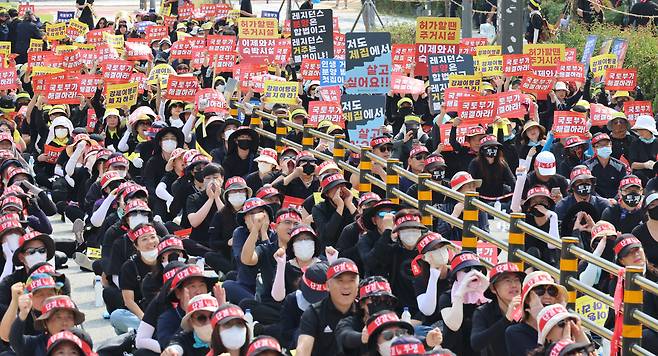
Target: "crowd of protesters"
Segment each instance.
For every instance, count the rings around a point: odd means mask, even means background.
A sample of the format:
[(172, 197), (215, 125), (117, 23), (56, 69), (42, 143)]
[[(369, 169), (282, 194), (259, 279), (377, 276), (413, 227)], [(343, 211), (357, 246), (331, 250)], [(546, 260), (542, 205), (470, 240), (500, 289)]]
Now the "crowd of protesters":
[[(165, 99), (157, 82), (146, 87), (132, 107), (106, 108), (102, 82), (92, 98), (81, 98), (79, 105), (50, 105), (41, 94), (35, 94), (27, 62), (30, 40), (43, 38), (43, 25), (29, 9), (21, 20), (13, 9), (0, 12), (15, 57), (20, 88), (2, 92), (0, 99), (0, 237), (2, 241), (0, 295), (0, 351), (2, 355), (168, 355), (284, 355), (294, 350), (296, 355), (598, 355), (611, 345), (584, 328), (581, 316), (567, 309), (567, 290), (545, 272), (502, 261), (489, 269), (476, 253), (460, 250), (461, 230), (438, 218), (429, 228), (416, 208), (386, 200), (386, 192), (374, 184), (371, 192), (358, 194), (359, 175), (342, 171), (334, 160), (324, 161), (291, 146), (275, 151), (274, 141), (258, 135), (251, 124), (259, 109), (298, 124), (309, 122), (308, 103), (319, 100), (319, 82), (299, 79), (298, 66), (271, 65), (268, 72), (301, 83), (298, 105), (254, 103), (260, 96), (251, 90), (225, 98), (242, 104), (238, 114), (205, 112), (207, 103)], [(484, 201), (512, 212), (525, 212), (525, 222), (557, 238), (574, 235), (583, 249), (622, 266), (642, 266), (648, 279), (658, 281), (658, 144), (655, 118), (644, 114), (631, 122), (622, 110), (624, 101), (642, 100), (642, 91), (608, 91), (589, 76), (584, 84), (559, 81), (544, 100), (524, 93), (525, 116), (496, 119), (492, 125), (470, 126), (462, 139), (457, 133), (462, 121), (455, 112), (431, 113), (429, 90), (421, 95), (388, 95), (383, 134), (369, 141), (374, 156), (399, 159), (411, 173), (429, 173), (433, 182), (463, 193), (477, 191)], [(225, 92), (231, 72), (216, 72), (207, 63), (195, 69), (187, 60), (169, 59), (170, 48), (182, 31), (198, 39), (211, 34), (236, 35), (237, 27), (223, 18), (204, 20), (181, 19), (170, 27), (171, 35), (151, 42), (153, 61), (135, 62), (135, 71), (146, 72), (155, 64), (170, 63), (178, 75), (196, 77), (200, 87)], [(82, 269), (96, 275), (109, 321), (117, 336), (103, 345), (82, 329), (85, 318), (63, 269), (72, 257)], [(587, 115), (594, 102), (616, 110), (606, 126), (589, 126), (586, 137), (555, 138), (552, 128), (554, 111), (574, 111)], [(95, 21), (91, 1), (78, 1), (80, 21), (131, 39), (145, 36), (134, 24), (145, 21), (161, 22), (155, 12)], [(581, 282), (614, 297), (619, 277), (583, 261), (577, 274)], [(528, 235), (525, 251), (552, 266), (559, 267), (560, 250)], [(489, 95), (518, 89), (520, 77), (488, 77), (480, 94)], [(453, 217), (462, 218), (465, 205), (433, 190), (430, 204)], [(74, 240), (53, 235), (52, 223), (60, 218), (73, 223)], [(652, 329), (643, 330), (643, 348), (658, 353), (658, 336)], [(658, 318), (658, 297), (645, 292), (644, 313)], [(332, 122), (322, 121), (316, 129), (331, 135), (350, 133)], [(334, 143), (316, 139), (312, 147), (331, 156)], [(399, 188), (417, 198), (419, 186), (403, 178)], [(386, 182), (386, 166), (372, 162), (372, 175)], [(481, 211), (477, 226), (489, 232), (491, 218)], [(274, 134), (276, 122), (263, 117), (259, 127)], [(290, 128), (285, 138), (301, 144), (302, 132)], [(616, 312), (611, 308), (604, 325), (614, 330)], [(360, 158), (351, 153), (345, 160), (356, 167)], [(449, 138), (442, 137), (442, 124), (451, 124)], [(90, 111), (98, 117), (96, 125), (88, 126)], [(47, 151), (60, 152), (54, 160)]]

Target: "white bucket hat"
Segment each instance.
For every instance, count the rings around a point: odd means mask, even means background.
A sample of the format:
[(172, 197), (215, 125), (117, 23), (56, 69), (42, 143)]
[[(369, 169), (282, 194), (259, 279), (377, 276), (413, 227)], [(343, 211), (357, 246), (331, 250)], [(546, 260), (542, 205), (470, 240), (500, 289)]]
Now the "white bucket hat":
[(635, 130), (642, 129), (650, 131), (654, 136), (658, 136), (658, 132), (656, 129), (656, 123), (654, 118), (648, 115), (640, 115), (637, 119), (634, 126), (633, 125), (632, 130)]
[(554, 87), (555, 92), (556, 91), (561, 90), (568, 91), (567, 85), (563, 82), (561, 81), (557, 81)]
[(556, 174), (556, 160), (554, 155), (549, 151), (541, 151), (536, 157), (534, 165), (536, 170), (543, 176), (551, 176)]
[(561, 304), (553, 304), (545, 307), (537, 314), (538, 331), (538, 342), (540, 345), (545, 343), (546, 337), (553, 327), (554, 327), (563, 320), (571, 318), (575, 319), (579, 319), (578, 315), (570, 312)]

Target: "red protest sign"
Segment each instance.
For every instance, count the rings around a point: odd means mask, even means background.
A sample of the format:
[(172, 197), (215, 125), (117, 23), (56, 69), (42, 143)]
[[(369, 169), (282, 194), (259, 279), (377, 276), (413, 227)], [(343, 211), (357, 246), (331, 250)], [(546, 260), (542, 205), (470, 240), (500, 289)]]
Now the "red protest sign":
[(33, 90), (35, 94), (44, 94), (46, 90), (46, 85), (48, 81), (54, 81), (62, 80), (66, 78), (65, 72), (60, 73), (55, 73), (39, 75), (33, 75), (32, 80)]
[(608, 68), (605, 72), (605, 88), (608, 90), (617, 90), (632, 91), (636, 89), (637, 83), (637, 69), (631, 69)]
[(25, 12), (29, 10), (30, 11), (33, 13), (35, 13), (35, 6), (31, 4), (27, 3), (20, 3), (18, 7), (18, 17), (22, 19), (25, 14)]
[(199, 69), (205, 64), (208, 57), (208, 53), (206, 49), (202, 49), (195, 51), (193, 55), (193, 59), (190, 62), (190, 66), (195, 69)]
[(458, 51), (459, 49), (459, 54), (469, 54), (475, 56), (477, 53), (476, 48), (480, 46), (487, 46), (487, 38), (483, 37), (478, 38), (462, 38), (460, 41)]
[(585, 113), (570, 111), (556, 111), (554, 114), (552, 129), (555, 138), (564, 138), (572, 136), (578, 136), (582, 138), (585, 138), (588, 131), (587, 128), (587, 122)]
[(428, 65), (427, 63), (429, 55), (434, 54), (458, 54), (458, 44), (436, 44), (416, 43), (416, 63), (415, 67), (414, 74), (423, 76), (428, 75)]
[(253, 87), (253, 77), (260, 75), (267, 74), (267, 65), (243, 64), (238, 64), (233, 67), (233, 76), (238, 82), (240, 86), (240, 90), (243, 92), (247, 92), (251, 88)]
[(593, 103), (590, 106), (590, 119), (593, 126), (605, 126), (608, 122), (614, 118), (614, 116), (617, 112), (613, 109), (601, 104)]
[(183, 101), (192, 102), (198, 89), (198, 81), (196, 77), (190, 76), (181, 76), (170, 74), (168, 78), (167, 84), (167, 88), (165, 92), (165, 98), (172, 100), (179, 100)]
[(98, 51), (96, 50), (84, 50), (82, 49), (78, 51), (80, 56), (80, 60), (82, 64), (88, 68), (92, 68), (93, 67), (97, 57), (98, 57)]
[(542, 94), (548, 94), (553, 88), (554, 84), (556, 80), (554, 77), (544, 77), (533, 74), (529, 74), (524, 76), (521, 82), (520, 87), (521, 91), (529, 93)]
[(634, 124), (638, 116), (643, 115), (648, 115), (653, 117), (652, 105), (651, 101), (625, 101), (624, 104), (624, 112), (631, 125), (635, 125)]
[(502, 92), (495, 95), (497, 102), (497, 111), (496, 116), (503, 118), (523, 118), (527, 111), (526, 107), (523, 104), (524, 94), (517, 90), (513, 91)]
[(218, 18), (226, 18), (232, 10), (232, 8), (230, 4), (222, 3), (218, 3), (220, 4), (215, 4), (215, 17)]
[(236, 37), (228, 35), (210, 35), (206, 37), (206, 44), (208, 51), (231, 52), (235, 52), (236, 48)]
[(496, 97), (491, 96), (478, 96), (474, 97), (462, 97), (458, 99), (458, 114), (462, 121), (467, 124), (487, 124), (492, 123), (496, 115), (497, 105)]
[(189, 3), (187, 3), (183, 5), (178, 7), (178, 11), (177, 14), (179, 19), (187, 19), (192, 17), (194, 12), (194, 5)]
[(126, 60), (130, 61), (149, 60), (152, 58), (152, 52), (151, 48), (147, 45), (143, 43), (136, 42), (132, 42), (128, 41), (129, 42), (125, 42), (126, 56)]
[(340, 86), (328, 86), (326, 87), (319, 87), (317, 88), (318, 92), (323, 100), (325, 101), (340, 102), (342, 91)]
[[(487, 261), (489, 264), (494, 265), (498, 264), (498, 248), (493, 243), (481, 241), (478, 241), (476, 249), (478, 257), (482, 260)], [(449, 253), (449, 257), (450, 261), (455, 254), (451, 249), (450, 249), (448, 249)], [(459, 250), (461, 250), (461, 241), (452, 241), (455, 245), (459, 246)]]
[(336, 28), (334, 28), (333, 38), (334, 48), (334, 58), (337, 59), (345, 59), (346, 49), (345, 45), (346, 37), (345, 35), (337, 32), (335, 32)]
[(56, 163), (59, 157), (60, 153), (66, 149), (66, 146), (58, 147), (53, 146), (48, 144), (44, 145), (44, 154), (46, 158), (46, 162), (52, 164)]
[[(217, 113), (228, 112), (229, 108), (226, 102), (226, 100), (223, 94), (216, 90), (211, 88), (206, 88), (198, 91), (195, 97), (195, 103), (198, 110), (209, 113)], [(204, 107), (200, 107), (200, 103), (204, 103)]]
[(318, 101), (311, 101), (309, 104), (309, 118), (308, 123), (316, 127), (318, 123), (326, 120), (330, 121), (334, 124), (345, 128), (345, 125), (343, 117), (342, 108), (340, 102)]
[(106, 60), (101, 63), (101, 67), (103, 78), (106, 83), (127, 83), (133, 71), (133, 63), (123, 60)]
[(391, 92), (395, 94), (414, 94), (419, 95), (425, 91), (425, 84), (422, 80), (411, 78), (405, 75), (397, 73), (393, 73), (391, 77)]
[(98, 45), (100, 44), (105, 43), (105, 41), (103, 35), (104, 32), (108, 32), (108, 33), (112, 34), (112, 29), (113, 28), (110, 27), (102, 29), (90, 30), (85, 36), (87, 45), (88, 44)]
[(232, 52), (231, 53), (227, 52), (215, 52), (217, 51), (210, 52), (209, 50), (208, 54), (209, 58), (209, 62), (213, 64), (215, 72), (221, 72), (230, 71), (236, 62), (236, 54)]
[(252, 86), (253, 91), (258, 93), (262, 93), (264, 89), (264, 82), (267, 81), (272, 80), (270, 81), (286, 82), (285, 78), (284, 78), (266, 73), (268, 74), (257, 75), (253, 76), (252, 81), (253, 85)]
[(272, 38), (240, 38), (238, 47), (240, 55), (242, 56), (241, 62), (259, 64), (266, 61), (273, 62), (275, 57), (275, 53), (276, 39)]
[(291, 43), (288, 39), (276, 39), (275, 42), (274, 52), (275, 52), (274, 58), (274, 62), (278, 64), (285, 65), (289, 63), (291, 58), (291, 54), (292, 50)]
[(164, 38), (168, 37), (169, 33), (168, 28), (165, 26), (157, 25), (154, 25), (146, 27), (145, 32), (145, 37), (146, 39), (149, 43), (153, 41), (158, 41)]
[[(452, 129), (453, 125), (451, 123), (448, 123), (440, 125), (440, 129), (441, 143), (443, 146), (442, 152), (449, 152), (453, 151), (453, 147), (450, 144), (450, 133)], [(461, 145), (465, 145), (465, 136), (470, 128), (477, 125), (473, 125), (461, 124), (456, 128), (456, 139)]]
[(177, 19), (176, 16), (165, 16), (167, 15), (163, 16), (163, 25), (167, 27), (168, 28), (172, 28), (174, 23), (178, 20)]
[(170, 59), (193, 59), (193, 54), (194, 48), (192, 42), (186, 39), (182, 39), (173, 43), (173, 44), (170, 50)]
[(81, 58), (79, 50), (74, 50), (76, 51), (62, 53), (60, 56), (61, 62), (61, 66), (59, 67), (70, 70), (77, 71), (82, 68), (84, 64), (81, 60)]
[(301, 75), (304, 80), (320, 80), (320, 60), (307, 59), (303, 59), (300, 70)]
[(119, 56), (117, 50), (106, 43), (97, 46), (97, 58), (94, 59), (100, 63), (106, 60), (114, 60), (119, 58)]
[(281, 207), (284, 209), (289, 208), (294, 209), (298, 209), (302, 208), (304, 201), (304, 199), (286, 195), (283, 200), (282, 205)]
[(557, 77), (561, 80), (584, 83), (585, 79), (585, 65), (579, 62), (558, 62), (557, 69)]
[(576, 62), (577, 60), (577, 49), (575, 48), (565, 48), (565, 62)]
[(18, 84), (17, 73), (15, 66), (11, 66), (7, 68), (0, 68), (0, 90), (14, 90), (18, 88)]
[(35, 52), (31, 52), (27, 53), (28, 57), (28, 67), (43, 66), (45, 66), (47, 56), (51, 54), (51, 52), (47, 51), (37, 51)]
[(215, 16), (217, 12), (215, 4), (202, 4), (201, 3), (200, 8), (201, 13), (203, 13), (205, 18), (211, 18)]
[(90, 134), (95, 132), (96, 127), (98, 120), (98, 118), (94, 109), (90, 107), (87, 111), (87, 115), (86, 132)]
[(146, 74), (139, 72), (134, 72), (131, 76), (129, 80), (129, 82), (137, 82), (139, 83), (138, 88), (138, 92), (143, 94), (147, 87), (147, 78)]
[(549, 77), (556, 78), (558, 73), (558, 69), (557, 66), (543, 67), (537, 67), (533, 66), (532, 69), (532, 73), (535, 75), (542, 77)]
[(80, 94), (87, 98), (91, 98), (95, 95), (98, 85), (101, 81), (102, 77), (99, 75), (95, 75), (88, 74), (84, 75), (80, 75), (78, 78), (79, 82), (79, 90)]
[(446, 112), (455, 112), (459, 110), (459, 99), (463, 97), (474, 97), (479, 94), (475, 91), (464, 88), (454, 87), (449, 87), (444, 90), (443, 97), (444, 102), (443, 106)]
[(393, 66), (392, 71), (394, 73), (398, 73), (409, 74), (413, 68), (415, 61), (415, 46), (412, 44), (392, 44), (392, 62)]
[(529, 55), (525, 54), (504, 54), (503, 57), (503, 72), (508, 75), (524, 75), (531, 72), (531, 59)]
[(45, 87), (45, 98), (48, 103), (52, 105), (59, 104), (80, 104), (79, 82), (77, 78), (66, 78), (68, 79), (54, 80), (47, 80)]

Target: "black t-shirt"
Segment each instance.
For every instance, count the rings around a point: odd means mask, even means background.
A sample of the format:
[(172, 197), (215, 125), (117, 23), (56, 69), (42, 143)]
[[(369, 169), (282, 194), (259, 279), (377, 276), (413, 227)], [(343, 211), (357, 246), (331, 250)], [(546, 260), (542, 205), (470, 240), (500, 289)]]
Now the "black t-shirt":
[(658, 264), (658, 242), (652, 236), (649, 231), (646, 222), (634, 228), (632, 233), (637, 239), (641, 241), (646, 257), (647, 261), (653, 264)]
[(256, 172), (249, 173), (245, 179), (246, 182), (248, 187), (251, 188), (253, 193), (257, 192), (263, 185), (264, 184), (261, 179), (258, 171), (254, 171)]
[[(429, 264), (421, 260), (418, 261), (422, 273), (413, 278), (413, 287), (416, 297), (426, 293), (430, 275), (430, 271)], [(440, 308), (436, 307), (434, 312), (431, 316), (423, 315), (423, 325), (430, 325), (442, 319), (440, 312)], [(436, 296), (437, 301), (436, 305), (438, 306), (438, 301), (443, 293), (449, 289), (450, 285), (447, 279), (440, 279), (439, 277)]]
[(263, 289), (265, 292), (261, 297), (261, 301), (272, 301), (271, 292), (276, 269), (276, 261), (273, 256), (278, 249), (278, 240), (275, 239), (274, 242), (269, 243), (269, 242), (257, 245), (255, 251), (258, 256), (258, 262), (257, 266), (260, 272), (263, 285)]
[(142, 282), (147, 274), (151, 271), (153, 267), (145, 264), (139, 256), (135, 255), (123, 264), (119, 278), (120, 290), (130, 290), (134, 292), (134, 299), (143, 311), (147, 304), (143, 297), (142, 288)]
[[(198, 227), (193, 227), (189, 238), (208, 247), (208, 228), (213, 217), (217, 210), (216, 204), (213, 202), (211, 207), (208, 213), (201, 223)], [(188, 197), (186, 204), (186, 213), (189, 214), (193, 212), (197, 212), (208, 200), (208, 194), (204, 191), (200, 191)]]
[(278, 189), (280, 193), (285, 196), (289, 196), (301, 199), (305, 199), (311, 195), (319, 190), (319, 180), (315, 176), (310, 185), (307, 187), (300, 178), (296, 178), (287, 185), (283, 185), (283, 180), (277, 183), (274, 187)]
[(604, 210), (600, 219), (609, 222), (615, 226), (617, 230), (623, 233), (631, 233), (633, 229), (641, 223), (645, 213), (641, 209), (629, 212), (622, 208), (619, 203), (608, 207)]
[(343, 318), (353, 314), (351, 310), (344, 314), (337, 310), (330, 298), (325, 298), (324, 300), (309, 307), (302, 315), (300, 322), (300, 335), (308, 335), (314, 338), (313, 350), (310, 355), (339, 355), (338, 348), (334, 332), (339, 321)]
[[(470, 337), (472, 326), (472, 316), (478, 305), (474, 304), (463, 304), (463, 320), (461, 326), (456, 332), (447, 327), (444, 328), (444, 341), (442, 346), (449, 349), (458, 355), (474, 355), (477, 353), (471, 348)], [(445, 308), (452, 306), (450, 289), (441, 295), (439, 299), (439, 304), (437, 308), (439, 311)]]
[(509, 355), (524, 355), (538, 346), (537, 340), (538, 336), (537, 330), (524, 322), (511, 325), (505, 330), (505, 341)]
[(548, 188), (549, 192), (552, 188), (559, 187), (562, 195), (566, 198), (568, 191), (568, 184), (567, 180), (564, 176), (557, 174), (550, 177), (547, 182), (540, 181), (537, 176), (535, 171), (528, 173), (524, 187), (523, 196), (525, 199), (528, 190), (537, 185), (542, 185)]

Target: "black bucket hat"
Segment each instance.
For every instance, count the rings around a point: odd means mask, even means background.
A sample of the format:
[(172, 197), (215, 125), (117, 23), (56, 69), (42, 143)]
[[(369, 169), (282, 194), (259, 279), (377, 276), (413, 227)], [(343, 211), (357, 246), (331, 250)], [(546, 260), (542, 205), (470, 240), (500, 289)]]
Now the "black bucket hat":
[(303, 275), (299, 288), (305, 300), (312, 304), (319, 302), (325, 298), (328, 294), (326, 285), (328, 265), (323, 262), (319, 262), (314, 264), (307, 268)]
[(390, 209), (396, 212), (400, 209), (400, 205), (394, 203), (388, 200), (381, 200), (376, 203), (370, 207), (364, 210), (362, 218), (362, 222), (364, 227), (368, 230), (372, 230), (374, 231), (378, 229), (372, 222), (372, 218), (381, 210), (386, 209)]
[(257, 198), (249, 198), (244, 203), (241, 210), (236, 214), (236, 222), (241, 226), (245, 226), (244, 218), (246, 214), (255, 209), (260, 208), (264, 209), (270, 218), (270, 222), (273, 221), (273, 213), (270, 206), (263, 199)]

